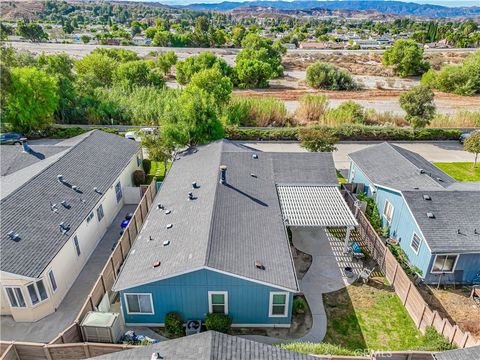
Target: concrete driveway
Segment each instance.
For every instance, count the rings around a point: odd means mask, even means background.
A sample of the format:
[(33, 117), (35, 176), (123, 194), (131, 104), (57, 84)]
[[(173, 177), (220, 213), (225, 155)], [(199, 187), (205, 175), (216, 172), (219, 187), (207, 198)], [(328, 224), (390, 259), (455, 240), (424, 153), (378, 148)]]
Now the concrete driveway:
[(300, 291), (304, 294), (306, 298), (313, 316), (313, 323), (312, 328), (307, 335), (296, 341), (302, 341), (321, 342), (325, 336), (327, 328), (327, 320), (323, 302), (323, 293), (327, 293), (339, 290), (353, 282), (356, 277), (348, 278), (344, 275), (343, 269), (347, 266), (352, 267), (354, 273), (357, 275), (362, 271), (362, 264), (359, 262), (352, 262), (350, 256), (343, 253), (344, 242), (332, 235), (329, 231), (322, 228), (292, 228), (292, 238), (294, 246), (301, 251), (312, 255), (312, 264), (303, 279), (299, 280)]
[[(469, 162), (473, 161), (473, 155), (463, 150), (463, 145), (456, 141), (430, 141), (428, 142), (391, 142), (399, 146), (417, 153), (432, 162)], [(337, 146), (337, 150), (333, 154), (336, 168), (340, 170), (349, 168), (348, 154), (352, 152), (360, 150), (381, 142), (340, 142)], [(272, 152), (305, 152), (298, 142), (242, 142), (243, 144), (261, 151)]]
[(0, 321), (1, 325), (1, 340), (8, 341), (49, 342), (68, 327), (72, 324), (78, 314), (107, 260), (111, 253), (112, 246), (120, 237), (120, 223), (127, 213), (135, 211), (136, 205), (125, 205), (120, 211), (97, 246), (72, 286), (58, 308), (57, 311), (34, 323), (16, 323), (11, 316), (2, 316)]

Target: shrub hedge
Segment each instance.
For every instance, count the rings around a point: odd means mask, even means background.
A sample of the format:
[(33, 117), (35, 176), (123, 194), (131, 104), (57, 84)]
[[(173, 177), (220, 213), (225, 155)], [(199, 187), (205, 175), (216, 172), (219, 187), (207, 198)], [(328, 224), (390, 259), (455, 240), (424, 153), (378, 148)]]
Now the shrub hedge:
[(164, 322), (165, 322), (165, 331), (170, 334), (177, 337), (182, 336), (184, 335), (184, 331), (183, 324), (182, 320), (179, 314), (174, 312), (171, 312), (166, 314)]
[[(435, 129), (431, 128), (425, 129), (421, 129), (414, 131), (410, 128), (402, 128), (386, 126), (345, 125), (338, 127), (330, 127), (339, 138), (341, 140), (357, 140), (361, 141), (374, 140), (382, 141), (417, 140), (458, 140), (463, 131), (453, 129)], [(274, 128), (268, 129), (228, 127), (225, 130), (225, 137), (231, 140), (256, 141), (298, 141), (298, 128)]]
[(206, 317), (205, 321), (205, 325), (207, 329), (208, 330), (219, 331), (217, 332), (227, 333), (230, 331), (232, 319), (227, 315), (226, 314), (214, 313), (209, 313)]

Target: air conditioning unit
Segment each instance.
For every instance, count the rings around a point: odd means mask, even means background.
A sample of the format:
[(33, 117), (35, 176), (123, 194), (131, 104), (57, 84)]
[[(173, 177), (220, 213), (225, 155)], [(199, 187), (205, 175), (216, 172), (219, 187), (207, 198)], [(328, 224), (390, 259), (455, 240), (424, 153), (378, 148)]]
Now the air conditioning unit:
[(120, 315), (117, 313), (89, 311), (80, 325), (80, 326), (84, 342), (107, 343), (117, 343), (121, 337), (122, 333), (120, 319)]

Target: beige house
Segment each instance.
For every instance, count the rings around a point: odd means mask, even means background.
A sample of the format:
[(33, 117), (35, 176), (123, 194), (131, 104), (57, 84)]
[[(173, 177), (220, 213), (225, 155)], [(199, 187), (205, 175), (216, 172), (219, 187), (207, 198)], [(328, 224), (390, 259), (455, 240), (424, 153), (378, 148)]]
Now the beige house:
[(138, 144), (133, 141), (97, 130), (54, 145), (25, 147), (13, 146), (2, 146), (1, 151), (1, 206), (0, 271), (1, 315), (11, 315), (15, 321), (22, 322), (36, 321), (54, 312), (60, 304), (104, 234), (123, 205), (137, 203), (140, 198), (139, 188), (133, 186), (132, 173), (142, 167), (142, 153)]

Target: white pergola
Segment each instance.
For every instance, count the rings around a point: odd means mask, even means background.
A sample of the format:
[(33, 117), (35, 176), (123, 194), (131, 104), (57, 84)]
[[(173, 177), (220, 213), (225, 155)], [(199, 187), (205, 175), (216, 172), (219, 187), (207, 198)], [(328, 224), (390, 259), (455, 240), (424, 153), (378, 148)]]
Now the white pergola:
[(289, 226), (308, 227), (346, 227), (346, 232), (344, 252), (348, 252), (348, 248), (351, 229), (359, 225), (350, 210), (339, 190), (337, 186), (277, 185), (277, 190), (285, 223)]

